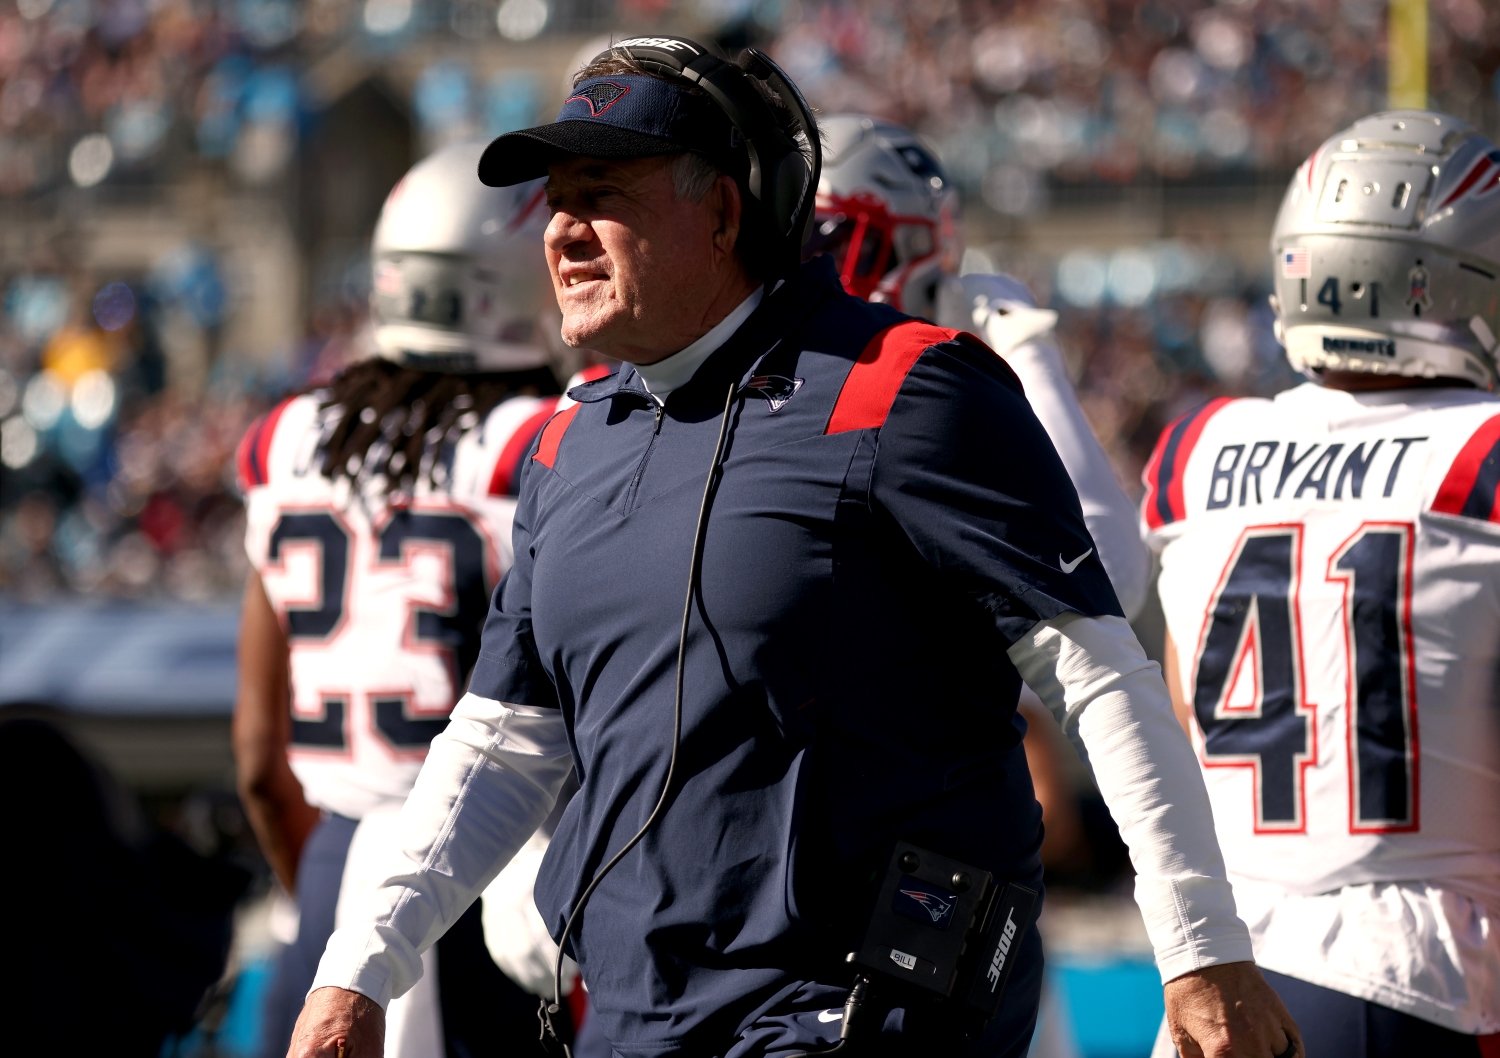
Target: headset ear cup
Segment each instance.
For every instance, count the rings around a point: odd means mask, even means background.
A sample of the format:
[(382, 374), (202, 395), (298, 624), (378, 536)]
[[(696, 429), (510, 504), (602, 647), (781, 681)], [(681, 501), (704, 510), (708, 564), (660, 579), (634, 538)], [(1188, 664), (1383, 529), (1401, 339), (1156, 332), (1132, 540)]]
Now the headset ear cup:
[(797, 255), (799, 263), (814, 229), (816, 220), (816, 210), (808, 210), (801, 222), (801, 231), (796, 240), (797, 246)]
[(799, 220), (798, 213), (802, 205), (810, 175), (808, 167), (800, 154), (792, 154), (782, 158), (777, 166), (771, 199), (766, 205), (770, 208), (778, 235), (784, 237), (793, 235), (792, 227)]

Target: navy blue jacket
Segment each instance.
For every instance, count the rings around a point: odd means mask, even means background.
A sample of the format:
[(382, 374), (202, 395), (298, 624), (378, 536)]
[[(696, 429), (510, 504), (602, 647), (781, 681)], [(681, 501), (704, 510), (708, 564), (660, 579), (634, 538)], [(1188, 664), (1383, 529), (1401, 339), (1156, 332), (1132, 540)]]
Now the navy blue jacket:
[(778, 291), (658, 411), (632, 368), (572, 390), (579, 403), (550, 420), (526, 465), (514, 527), (515, 565), (495, 594), (470, 691), (500, 701), (561, 708), (569, 728), (581, 787), (559, 824), (536, 886), (538, 904), (555, 937), (591, 876), (642, 824), (657, 800), (670, 752), (678, 635), (697, 513), (730, 386), (736, 390), (721, 479), (713, 499), (689, 639), (679, 779), (665, 816), (595, 892), (571, 944), (606, 1034), (621, 1054), (721, 1053), (747, 1019), (795, 982), (849, 983), (842, 957), (856, 946), (893, 843), (901, 838), (1013, 879), (1038, 880), (1041, 829), (1015, 710), (1021, 681), (1005, 650), (1037, 622), (1068, 610), (1095, 616), (1121, 612), (1096, 552), (1067, 574), (1059, 566), (1093, 548), (1069, 477), (1008, 367), (979, 341), (844, 294), (829, 258), (820, 257)]

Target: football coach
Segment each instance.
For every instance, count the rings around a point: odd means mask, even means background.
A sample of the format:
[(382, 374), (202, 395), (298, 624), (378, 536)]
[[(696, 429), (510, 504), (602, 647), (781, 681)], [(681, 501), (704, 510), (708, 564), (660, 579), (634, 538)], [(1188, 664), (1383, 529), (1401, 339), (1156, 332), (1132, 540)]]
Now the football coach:
[[(1266, 1058), (1297, 1053), (1297, 1028), (1258, 973), (1223, 870), (1201, 774), (1158, 675), (1123, 618), (1065, 470), (1009, 368), (977, 339), (844, 294), (830, 257), (798, 261), (820, 168), (815, 124), (793, 85), (754, 51), (731, 64), (678, 37), (628, 39), (584, 68), (555, 122), (499, 137), (482, 158), (479, 179), (500, 186), (547, 176), (546, 251), (568, 341), (622, 361), (617, 374), (574, 388), (526, 458), (514, 527), (515, 563), (493, 597), (477, 665), (404, 810), (386, 881), (329, 943), (291, 1046), (293, 1058), (380, 1058), (384, 1005), (421, 975), (421, 954), (459, 917), (547, 815), (570, 770), (582, 785), (560, 821), (535, 889), (540, 911), (584, 975), (597, 1024), (619, 1058), (753, 1058), (799, 1054), (1024, 1056), (1036, 1018), (1043, 957), (1035, 928), (1019, 934), (998, 1012), (980, 1030), (919, 990), (877, 983), (848, 1002), (850, 1039), (840, 1042), (854, 971), (845, 961), (885, 909), (877, 898), (901, 842), (1039, 892), (1041, 827), (1015, 707), (1023, 678), (1079, 736), (1135, 864), (1137, 893), (1165, 985), (1168, 1020), (1182, 1054)], [(955, 871), (951, 892), (924, 890), (934, 920), (970, 881)]]

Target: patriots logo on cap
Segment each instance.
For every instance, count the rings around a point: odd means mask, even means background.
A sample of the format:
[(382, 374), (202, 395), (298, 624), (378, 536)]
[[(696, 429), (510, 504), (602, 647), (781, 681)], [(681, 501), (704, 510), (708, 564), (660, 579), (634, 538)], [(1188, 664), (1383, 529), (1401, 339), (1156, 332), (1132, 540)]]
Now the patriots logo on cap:
[(745, 388), (758, 394), (767, 400), (773, 413), (779, 410), (792, 398), (804, 382), (803, 378), (792, 378), (776, 375), (759, 375), (751, 378), (747, 383)]
[(597, 117), (616, 103), (630, 91), (629, 86), (622, 86), (613, 82), (604, 81), (593, 84), (565, 100), (565, 105), (574, 101), (583, 101), (587, 103), (593, 117)]

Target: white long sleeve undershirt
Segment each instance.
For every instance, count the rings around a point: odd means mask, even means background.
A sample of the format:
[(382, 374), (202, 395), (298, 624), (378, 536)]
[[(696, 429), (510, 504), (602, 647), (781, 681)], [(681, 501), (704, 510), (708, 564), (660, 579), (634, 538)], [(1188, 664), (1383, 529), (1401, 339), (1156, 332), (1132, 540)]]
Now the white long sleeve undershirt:
[(421, 954), (455, 923), (549, 814), (573, 764), (565, 726), (559, 710), (509, 705), (467, 693), (454, 708), (448, 726), (433, 742), (413, 790), (402, 808), (398, 822), (399, 846), (391, 848), (384, 881), (370, 893), (354, 923), (333, 932), (311, 987), (337, 986), (364, 994), (383, 1006), (410, 988), (422, 974)]
[[(1128, 847), (1137, 872), (1136, 892), (1164, 982), (1203, 966), (1252, 958), (1248, 933), (1237, 917), (1213, 828), (1208, 798), (1192, 749), (1175, 720), (1156, 664), (1146, 659), (1128, 625), (1121, 618), (1085, 618), (1070, 614), (1039, 624), (1008, 652), (1021, 674), (1067, 728), (1075, 723), (1091, 757), (1099, 787)], [(312, 987), (336, 986), (362, 993), (383, 1006), (412, 986), (421, 974), (421, 954), (454, 923), (548, 814), (572, 764), (562, 716), (558, 711), (508, 705), (469, 694), (456, 706), (449, 726), (436, 740), (400, 818), (401, 847), (392, 849), (386, 879), (369, 897), (357, 922), (332, 934)]]
[(1087, 751), (1097, 785), (1121, 833), (1136, 871), (1136, 899), (1142, 913), (1163, 982), (1208, 965), (1253, 959), (1248, 930), (1238, 916), (1216, 836), (1208, 794), (1192, 747), (1176, 719), (1157, 663), (1147, 659), (1129, 624), (1119, 617), (1090, 618), (1070, 613), (1038, 624), (1007, 652), (1019, 673), (1068, 732), (1073, 726)]

